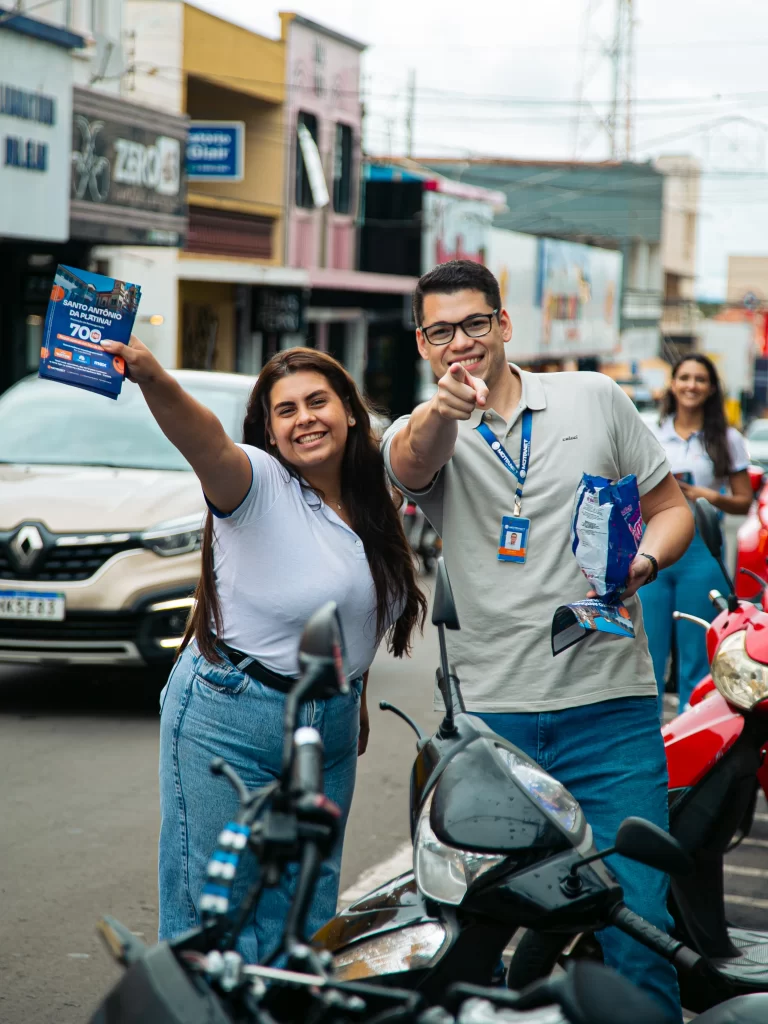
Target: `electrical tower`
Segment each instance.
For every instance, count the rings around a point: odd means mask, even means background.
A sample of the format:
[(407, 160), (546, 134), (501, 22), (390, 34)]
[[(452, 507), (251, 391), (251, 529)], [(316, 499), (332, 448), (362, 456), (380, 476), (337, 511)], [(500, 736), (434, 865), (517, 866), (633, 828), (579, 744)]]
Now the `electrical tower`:
[(633, 155), (633, 92), (634, 0), (587, 0), (582, 23), (580, 69), (576, 92), (576, 108), (572, 125), (572, 146), (574, 158), (583, 158), (598, 136), (607, 137), (609, 158), (631, 160)]

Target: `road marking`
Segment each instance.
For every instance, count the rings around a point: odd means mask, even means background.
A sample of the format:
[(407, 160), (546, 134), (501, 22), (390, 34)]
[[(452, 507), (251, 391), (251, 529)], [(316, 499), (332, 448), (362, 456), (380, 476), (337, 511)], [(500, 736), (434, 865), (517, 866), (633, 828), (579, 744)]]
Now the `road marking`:
[(768, 909), (768, 899), (764, 899), (748, 896), (731, 895), (726, 893), (724, 897), (726, 903), (752, 907), (756, 909), (764, 910)]
[(750, 837), (745, 838), (739, 845), (757, 847), (768, 848), (768, 840), (760, 839), (754, 839)]
[(339, 896), (339, 907), (346, 907), (379, 886), (405, 872), (411, 870), (413, 857), (412, 852), (412, 844), (408, 842), (399, 847), (392, 855), (361, 874), (356, 881)]
[(768, 878), (768, 870), (759, 868), (745, 867), (737, 865), (725, 864), (724, 869), (725, 873), (740, 876), (758, 878)]
[(754, 815), (754, 820), (762, 822), (768, 822), (768, 813), (764, 813), (756, 812)]

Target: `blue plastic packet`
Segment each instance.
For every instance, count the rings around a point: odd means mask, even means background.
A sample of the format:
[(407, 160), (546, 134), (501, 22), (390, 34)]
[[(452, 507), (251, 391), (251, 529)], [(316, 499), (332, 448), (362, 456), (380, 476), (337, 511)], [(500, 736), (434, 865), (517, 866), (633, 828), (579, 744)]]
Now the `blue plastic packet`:
[(124, 282), (102, 275), (59, 265), (55, 276), (46, 317), (38, 376), (64, 383), (114, 399), (120, 394), (125, 372), (123, 359), (106, 352), (100, 344), (104, 339), (129, 344), (141, 293), (140, 286)]
[(635, 635), (630, 615), (620, 598), (625, 586), (631, 564), (636, 555), (643, 532), (643, 525), (636, 476), (630, 475), (614, 483), (603, 477), (584, 474), (577, 490), (571, 518), (571, 547), (581, 569), (597, 596), (559, 607), (554, 614), (552, 625), (552, 655), (557, 655), (593, 632), (598, 632), (633, 639)]

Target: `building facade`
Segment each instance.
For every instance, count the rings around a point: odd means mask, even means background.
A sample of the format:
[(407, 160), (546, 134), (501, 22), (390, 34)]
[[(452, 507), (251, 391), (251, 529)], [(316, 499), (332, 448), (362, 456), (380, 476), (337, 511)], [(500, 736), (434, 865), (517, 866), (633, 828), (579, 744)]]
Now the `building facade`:
[(560, 239), (619, 251), (623, 258), (619, 308), (621, 357), (633, 361), (656, 357), (660, 349), (665, 276), (662, 265), (662, 217), (665, 175), (650, 163), (538, 161), (480, 159), (423, 161), (435, 170), (468, 183), (505, 191), (508, 210), (495, 218), (497, 228)]
[(85, 40), (71, 30), (16, 13), (0, 21), (0, 352), (0, 392), (39, 365), (41, 329), (56, 262), (83, 259), (82, 247), (69, 244), (68, 216), (70, 147), (74, 53), (84, 48)]
[(177, 245), (186, 233), (186, 190), (183, 161), (187, 130), (185, 118), (159, 113), (121, 98), (120, 87), (126, 66), (122, 40), (122, 0), (73, 0), (69, 3), (22, 3), (18, 11), (7, 12), (0, 21), (0, 315), (0, 391), (38, 367), (45, 311), (55, 270), (59, 262), (77, 268), (107, 271), (94, 252), (101, 243), (139, 243), (150, 246)]
[(656, 159), (655, 166), (664, 175), (661, 260), (664, 283), (661, 329), (663, 343), (669, 347), (671, 356), (695, 347), (701, 317), (695, 298), (696, 251), (701, 170), (698, 160), (684, 155), (670, 155)]

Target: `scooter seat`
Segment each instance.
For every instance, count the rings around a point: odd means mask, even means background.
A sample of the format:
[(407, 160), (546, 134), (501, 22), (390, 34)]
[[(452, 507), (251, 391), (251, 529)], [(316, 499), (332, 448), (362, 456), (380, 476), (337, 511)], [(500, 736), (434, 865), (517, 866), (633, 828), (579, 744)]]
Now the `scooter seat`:
[(768, 994), (753, 994), (734, 998), (712, 1008), (696, 1018), (696, 1024), (763, 1024), (768, 1018)]
[(756, 989), (768, 990), (768, 934), (763, 932), (729, 927), (729, 937), (739, 951), (739, 955), (735, 957), (712, 958), (711, 963), (718, 973), (739, 985)]
[(758, 963), (768, 964), (768, 933), (760, 931), (729, 927), (728, 931), (730, 939), (735, 946), (752, 960)]

